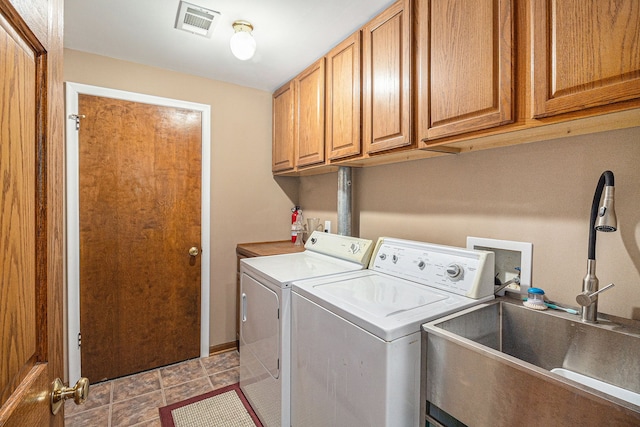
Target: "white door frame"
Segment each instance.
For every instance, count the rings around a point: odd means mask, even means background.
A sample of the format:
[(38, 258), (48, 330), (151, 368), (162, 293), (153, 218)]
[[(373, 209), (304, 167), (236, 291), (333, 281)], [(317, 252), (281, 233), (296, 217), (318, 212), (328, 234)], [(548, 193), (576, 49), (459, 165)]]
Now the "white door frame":
[(66, 204), (67, 288), (67, 301), (68, 379), (70, 384), (74, 384), (80, 377), (81, 369), (80, 348), (77, 344), (77, 337), (80, 331), (80, 310), (79, 279), (80, 275), (79, 254), (79, 145), (75, 119), (69, 116), (78, 113), (78, 94), (84, 94), (164, 106), (200, 111), (202, 115), (202, 150), (201, 159), (202, 163), (201, 202), (201, 243), (202, 253), (207, 255), (201, 257), (201, 288), (200, 357), (207, 357), (209, 353), (210, 271), (210, 214), (211, 138), (211, 109), (210, 105), (196, 103), (135, 93), (70, 82), (66, 82), (66, 181)]

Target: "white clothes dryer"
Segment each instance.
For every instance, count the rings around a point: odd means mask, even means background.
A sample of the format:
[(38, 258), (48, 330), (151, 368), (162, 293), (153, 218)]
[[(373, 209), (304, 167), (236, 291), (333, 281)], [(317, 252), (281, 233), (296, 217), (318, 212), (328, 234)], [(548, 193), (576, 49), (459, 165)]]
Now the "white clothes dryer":
[(290, 387), (291, 283), (295, 280), (327, 276), (367, 268), (374, 244), (370, 240), (319, 232), (315, 231), (307, 240), (304, 252), (242, 259), (240, 269), (241, 296), (240, 329), (240, 387), (264, 426), (290, 426)]
[(398, 239), (383, 238), (378, 241), (368, 269), (326, 277), (294, 282), (292, 297), (292, 354), (291, 427), (386, 426), (411, 427), (420, 425), (420, 324), (494, 298), (494, 253), (477, 251)]

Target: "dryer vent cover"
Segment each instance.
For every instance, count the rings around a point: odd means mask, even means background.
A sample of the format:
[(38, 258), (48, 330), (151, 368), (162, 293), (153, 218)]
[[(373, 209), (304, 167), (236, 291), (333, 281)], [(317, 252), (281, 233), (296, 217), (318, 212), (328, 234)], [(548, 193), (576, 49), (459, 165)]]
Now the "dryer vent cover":
[(210, 38), (221, 16), (220, 12), (208, 9), (181, 0), (179, 7), (175, 28)]

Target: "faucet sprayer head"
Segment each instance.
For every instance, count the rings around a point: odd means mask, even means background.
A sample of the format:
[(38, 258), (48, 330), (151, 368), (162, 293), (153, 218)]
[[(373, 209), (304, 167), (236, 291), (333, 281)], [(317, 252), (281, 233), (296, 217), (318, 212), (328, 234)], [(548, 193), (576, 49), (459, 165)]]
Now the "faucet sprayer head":
[(597, 215), (597, 220), (595, 226), (596, 231), (608, 232), (615, 232), (617, 229), (617, 219), (614, 206), (614, 186), (604, 186), (604, 194), (602, 198), (602, 204), (599, 209)]
[(581, 316), (581, 320), (585, 322), (597, 322), (597, 300), (596, 296), (598, 292), (598, 279), (595, 274), (596, 259), (595, 257), (596, 237), (597, 231), (612, 232), (617, 230), (617, 221), (614, 206), (614, 174), (610, 171), (605, 171), (601, 175), (596, 188), (591, 208), (590, 218), (588, 255), (587, 268), (587, 273), (583, 279), (582, 294), (577, 297), (576, 301), (583, 306)]

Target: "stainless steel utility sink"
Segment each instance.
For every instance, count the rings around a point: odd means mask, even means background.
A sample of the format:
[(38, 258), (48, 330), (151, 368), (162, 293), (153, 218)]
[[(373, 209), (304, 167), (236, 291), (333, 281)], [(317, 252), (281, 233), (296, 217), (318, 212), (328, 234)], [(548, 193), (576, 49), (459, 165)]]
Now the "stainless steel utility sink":
[(536, 425), (565, 425), (571, 423), (586, 425), (640, 425), (640, 376), (640, 328), (630, 322), (625, 326), (605, 320), (595, 325), (582, 323), (578, 316), (556, 311), (538, 311), (524, 307), (518, 300), (501, 299), (487, 304), (483, 304), (424, 325), (423, 342), (422, 399), (470, 426), (531, 424)]

